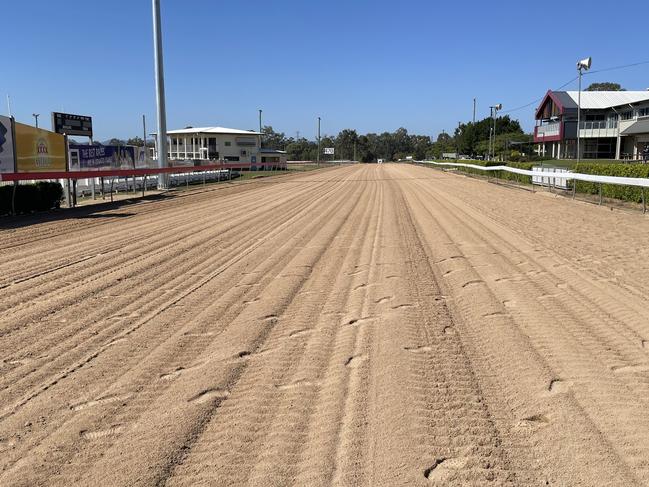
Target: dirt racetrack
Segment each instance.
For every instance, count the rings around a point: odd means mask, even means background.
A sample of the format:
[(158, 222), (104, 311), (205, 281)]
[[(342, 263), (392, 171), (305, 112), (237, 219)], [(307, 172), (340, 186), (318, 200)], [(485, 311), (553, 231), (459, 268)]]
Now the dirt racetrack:
[(91, 213), (72, 212), (65, 217), (0, 230), (0, 486), (284, 485), (323, 486), (511, 485), (608, 486), (649, 485), (649, 225), (645, 217), (414, 166), (386, 165), (350, 166), (243, 184), (215, 186)]

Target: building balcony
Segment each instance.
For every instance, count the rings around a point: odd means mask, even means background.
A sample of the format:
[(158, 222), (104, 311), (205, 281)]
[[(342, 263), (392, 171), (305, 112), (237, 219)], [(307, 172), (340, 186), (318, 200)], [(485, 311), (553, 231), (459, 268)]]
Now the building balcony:
[(536, 126), (534, 132), (534, 142), (540, 142), (551, 141), (560, 139), (562, 134), (561, 127), (562, 121), (556, 121)]
[(580, 138), (594, 138), (613, 137), (617, 137), (618, 133), (618, 120), (609, 120), (607, 121), (582, 121), (580, 124)]

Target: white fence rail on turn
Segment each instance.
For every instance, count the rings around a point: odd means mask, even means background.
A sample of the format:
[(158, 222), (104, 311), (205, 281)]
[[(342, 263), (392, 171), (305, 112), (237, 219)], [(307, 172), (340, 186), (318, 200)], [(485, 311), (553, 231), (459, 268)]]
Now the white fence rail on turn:
[[(649, 178), (640, 178), (609, 176), (566, 172), (562, 169), (544, 168), (548, 170), (543, 173), (543, 178), (553, 178), (567, 180), (573, 180), (607, 184), (632, 186), (645, 188), (649, 188)], [(460, 163), (443, 163), (431, 161), (415, 161), (419, 163), (438, 166), (459, 167), (470, 168), (487, 172), (496, 171), (502, 171), (535, 177), (538, 177), (538, 172), (500, 165), (498, 166), (481, 166), (472, 164)]]

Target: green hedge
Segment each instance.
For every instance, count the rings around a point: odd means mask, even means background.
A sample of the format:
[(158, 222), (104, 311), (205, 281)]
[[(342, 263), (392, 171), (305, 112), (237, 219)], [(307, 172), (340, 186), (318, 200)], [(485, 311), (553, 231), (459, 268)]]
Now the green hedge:
[[(649, 164), (589, 162), (580, 162), (573, 165), (571, 170), (576, 173), (624, 177), (649, 178)], [(602, 184), (602, 193), (604, 197), (639, 203), (642, 199), (642, 189), (638, 187)], [(530, 170), (539, 163), (530, 163), (510, 162), (504, 163), (496, 161), (458, 161), (486, 167), (490, 166), (505, 165), (510, 167)], [(509, 180), (527, 184), (531, 184), (531, 177), (500, 171), (495, 171), (490, 174), (500, 179)], [(599, 195), (599, 183), (577, 181), (576, 192)], [(458, 167), (456, 170), (471, 174), (489, 175), (488, 172), (475, 169)], [(647, 199), (649, 197), (649, 190), (645, 190)]]
[[(649, 165), (642, 164), (604, 163), (597, 163), (581, 162), (574, 165), (572, 170), (576, 173), (626, 177), (649, 178)], [(642, 201), (642, 189), (638, 187), (602, 184), (602, 196), (612, 198), (638, 203)], [(577, 181), (576, 190), (578, 192), (590, 194), (599, 194), (599, 183), (594, 183), (581, 181)]]
[[(28, 213), (36, 211), (44, 211), (54, 208), (58, 208), (63, 197), (63, 189), (60, 183), (56, 182), (38, 182), (34, 184), (21, 184), (16, 187), (15, 200), (15, 207), (16, 213)], [(12, 185), (0, 186), (0, 214), (4, 215), (12, 213), (12, 199), (14, 188), (13, 184)]]

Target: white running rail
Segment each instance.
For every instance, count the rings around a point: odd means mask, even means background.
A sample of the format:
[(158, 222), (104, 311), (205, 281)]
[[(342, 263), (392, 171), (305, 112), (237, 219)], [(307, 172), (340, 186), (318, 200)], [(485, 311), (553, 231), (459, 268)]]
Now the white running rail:
[[(568, 173), (556, 171), (543, 172), (543, 177), (553, 177), (558, 179), (575, 180), (599, 183), (608, 184), (634, 186), (638, 187), (649, 188), (649, 178), (620, 177), (589, 174), (573, 173)], [(539, 174), (534, 171), (505, 166), (501, 165), (497, 166), (481, 166), (472, 164), (458, 163), (442, 163), (431, 161), (413, 161), (419, 163), (439, 166), (462, 167), (475, 169), (485, 171), (504, 171), (512, 173), (530, 176), (538, 176)]]

